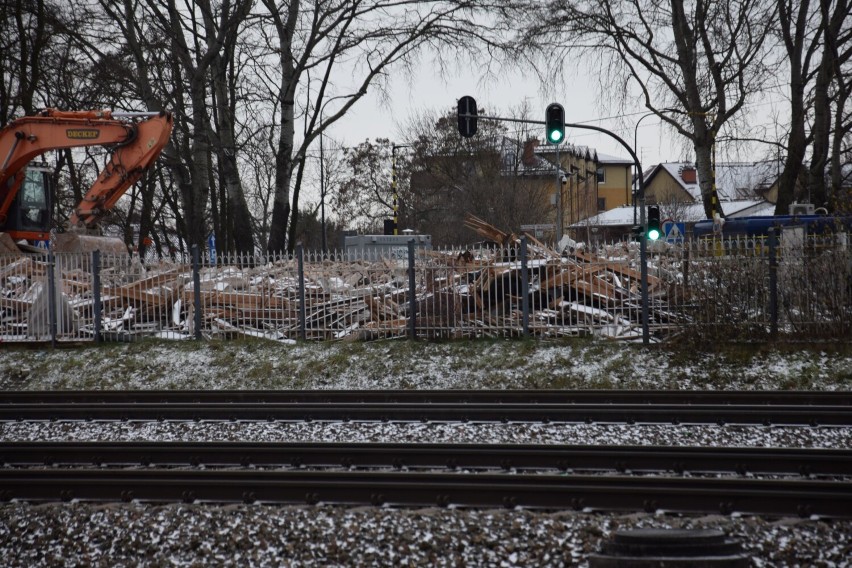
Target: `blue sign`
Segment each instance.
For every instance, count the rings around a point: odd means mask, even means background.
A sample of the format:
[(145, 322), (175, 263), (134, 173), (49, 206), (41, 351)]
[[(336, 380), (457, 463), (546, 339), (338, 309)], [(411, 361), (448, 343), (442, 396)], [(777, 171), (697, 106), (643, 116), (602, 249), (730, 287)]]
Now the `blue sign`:
[(217, 255), (215, 234), (211, 233), (208, 237), (207, 241), (210, 260), (210, 264), (215, 264)]
[(662, 227), (666, 242), (675, 243), (681, 243), (684, 241), (685, 233), (685, 223), (677, 223), (670, 221), (666, 221)]

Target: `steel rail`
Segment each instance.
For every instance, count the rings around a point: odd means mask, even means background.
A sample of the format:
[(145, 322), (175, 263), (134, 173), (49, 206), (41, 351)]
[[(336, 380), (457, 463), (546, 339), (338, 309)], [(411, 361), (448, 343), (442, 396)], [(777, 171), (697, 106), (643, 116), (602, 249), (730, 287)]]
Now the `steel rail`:
[(699, 404), (675, 405), (671, 404), (533, 403), (351, 403), (147, 403), (88, 403), (12, 404), (0, 405), (0, 421), (45, 420), (167, 420), (326, 421), (517, 422), (692, 424), (798, 425), (852, 425), (852, 406), (834, 405), (729, 405)]
[(736, 512), (770, 515), (793, 515), (849, 518), (852, 514), (852, 482), (802, 481), (731, 478), (652, 477), (430, 473), (235, 470), (69, 469), (0, 469), (0, 500), (46, 501), (71, 500), (168, 502), (178, 501), (195, 502), (329, 503), (418, 506), (453, 505), (484, 507), (522, 507), (552, 509), (634, 510), (731, 513)]
[(211, 442), (4, 442), (0, 444), (0, 465), (14, 466), (55, 465), (242, 466), (432, 468), (466, 468), (516, 470), (548, 469), (567, 471), (604, 471), (635, 472), (666, 471), (700, 473), (715, 473), (852, 476), (852, 450), (764, 448), (707, 448), (699, 447), (477, 444), (273, 443)]
[(701, 391), (679, 390), (441, 390), (229, 390), (210, 391), (190, 390), (136, 390), (120, 391), (98, 390), (81, 391), (56, 390), (52, 391), (0, 391), (0, 404), (97, 403), (157, 403), (164, 404), (187, 403), (394, 403), (511, 403), (522, 404), (539, 403), (562, 404), (574, 403), (687, 404), (814, 405), (852, 405), (852, 391)]

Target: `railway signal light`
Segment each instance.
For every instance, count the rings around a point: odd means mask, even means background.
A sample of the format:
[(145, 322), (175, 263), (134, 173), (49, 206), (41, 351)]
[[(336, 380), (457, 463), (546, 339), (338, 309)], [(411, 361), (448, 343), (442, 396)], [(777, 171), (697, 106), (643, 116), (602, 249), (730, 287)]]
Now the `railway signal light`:
[(650, 240), (655, 241), (659, 239), (662, 235), (662, 231), (660, 221), (660, 213), (659, 206), (655, 205), (649, 205), (647, 211), (648, 218), (647, 223), (646, 237)]
[(640, 225), (635, 225), (631, 227), (631, 232), (630, 239), (635, 242), (639, 242), (643, 235), (642, 226)]
[(561, 104), (553, 103), (547, 107), (545, 120), (546, 128), (546, 139), (548, 144), (555, 145), (561, 144), (564, 140), (565, 136), (565, 116), (564, 109)]
[(477, 105), (475, 99), (470, 96), (462, 96), (458, 102), (458, 128), (459, 132), (462, 137), (469, 138), (475, 135), (477, 131)]

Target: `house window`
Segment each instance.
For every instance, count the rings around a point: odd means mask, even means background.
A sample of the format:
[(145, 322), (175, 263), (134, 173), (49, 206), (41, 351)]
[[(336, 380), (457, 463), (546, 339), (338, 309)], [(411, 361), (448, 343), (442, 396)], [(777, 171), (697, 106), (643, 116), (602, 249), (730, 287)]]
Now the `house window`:
[(597, 169), (597, 183), (602, 184), (606, 183), (605, 175), (605, 171), (603, 167), (601, 167)]
[(597, 200), (598, 211), (601, 212), (606, 211), (606, 198), (599, 197)]

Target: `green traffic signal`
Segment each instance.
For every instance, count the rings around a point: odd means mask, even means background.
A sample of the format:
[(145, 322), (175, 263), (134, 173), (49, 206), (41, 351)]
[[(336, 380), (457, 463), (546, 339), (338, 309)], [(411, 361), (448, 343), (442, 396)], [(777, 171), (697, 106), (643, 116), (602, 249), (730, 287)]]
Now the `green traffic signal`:
[(546, 109), (546, 116), (545, 120), (546, 130), (546, 139), (549, 144), (556, 145), (562, 143), (565, 136), (565, 117), (564, 108), (559, 103), (552, 103)]
[(646, 236), (649, 240), (655, 241), (659, 239), (662, 235), (659, 206), (655, 205), (649, 205), (647, 209), (647, 215), (648, 213)]

